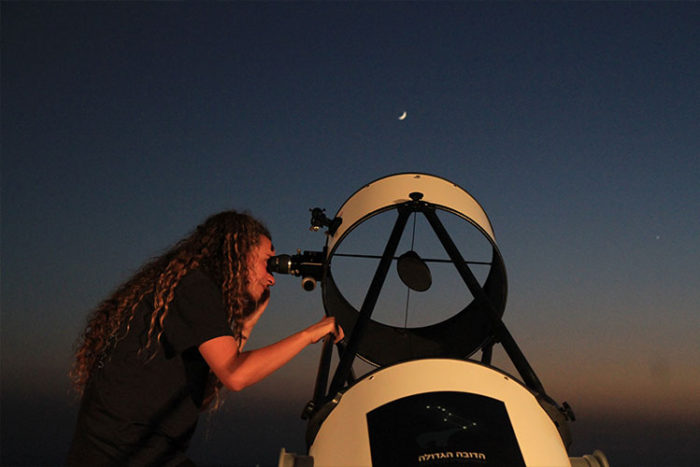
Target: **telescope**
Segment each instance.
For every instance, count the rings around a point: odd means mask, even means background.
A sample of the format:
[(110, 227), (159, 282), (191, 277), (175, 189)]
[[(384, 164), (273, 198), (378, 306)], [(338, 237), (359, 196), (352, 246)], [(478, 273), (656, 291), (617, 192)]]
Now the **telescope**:
[[(279, 467), (494, 466), (574, 466), (609, 467), (606, 456), (599, 450), (580, 457), (568, 456), (572, 439), (568, 425), (576, 419), (568, 402), (557, 403), (547, 392), (504, 323), (507, 288), (506, 270), (490, 220), (479, 203), (465, 190), (444, 178), (422, 173), (401, 173), (377, 179), (355, 192), (330, 219), (320, 207), (312, 209), (311, 230), (325, 230), (326, 242), (322, 249), (272, 257), (267, 265), (270, 272), (300, 276), (304, 290), (312, 290), (320, 282), (325, 313), (335, 318), (345, 331), (345, 339), (334, 346), (330, 337), (324, 340), (312, 398), (301, 413), (306, 422), (306, 453), (298, 454), (281, 449)], [(495, 345), (501, 346), (516, 372), (496, 367), (492, 360)]]

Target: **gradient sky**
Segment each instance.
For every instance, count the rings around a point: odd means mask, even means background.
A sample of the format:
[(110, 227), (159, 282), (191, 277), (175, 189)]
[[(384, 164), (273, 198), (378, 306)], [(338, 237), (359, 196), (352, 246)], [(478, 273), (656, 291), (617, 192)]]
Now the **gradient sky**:
[[(615, 465), (695, 465), (700, 433), (700, 85), (700, 3), (662, 3), (324, 3), (2, 2), (2, 259), (2, 465), (55, 465), (63, 459), (78, 407), (68, 394), (72, 346), (90, 309), (149, 258), (161, 252), (209, 215), (228, 208), (247, 209), (267, 223), (279, 253), (322, 249), (323, 235), (308, 231), (309, 208), (320, 206), (332, 215), (355, 190), (380, 177), (399, 172), (424, 172), (447, 178), (473, 194), (489, 215), (507, 268), (509, 293), (504, 320), (550, 394), (558, 401), (567, 400), (577, 413), (572, 454), (579, 455), (601, 448)], [(302, 453), (304, 426), (298, 415), (311, 395), (320, 347), (311, 347), (289, 366), (257, 386), (231, 397), (220, 413), (202, 421), (192, 449), (196, 462), (233, 465), (275, 464), (280, 447)], [(319, 291), (304, 293), (295, 278), (279, 277), (272, 302), (249, 345), (262, 345), (312, 323), (324, 312)]]

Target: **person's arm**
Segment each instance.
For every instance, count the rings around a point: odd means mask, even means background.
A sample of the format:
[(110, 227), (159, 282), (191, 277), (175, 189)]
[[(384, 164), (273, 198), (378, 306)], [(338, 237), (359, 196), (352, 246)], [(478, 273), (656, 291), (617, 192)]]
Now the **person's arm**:
[(336, 343), (343, 338), (343, 330), (337, 326), (333, 317), (326, 317), (317, 323), (278, 342), (252, 351), (240, 352), (238, 340), (231, 336), (216, 337), (201, 344), (199, 350), (202, 356), (219, 379), (226, 387), (234, 391), (238, 391), (263, 379), (287, 363), (308, 345), (317, 342), (328, 334), (334, 334)]

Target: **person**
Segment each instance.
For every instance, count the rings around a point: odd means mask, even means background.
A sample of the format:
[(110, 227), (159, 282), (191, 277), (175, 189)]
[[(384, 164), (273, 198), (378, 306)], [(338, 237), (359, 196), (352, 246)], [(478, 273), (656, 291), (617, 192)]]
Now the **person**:
[(275, 280), (267, 267), (268, 260), (275, 255), (270, 234), (261, 222), (246, 213), (226, 211), (209, 218), (192, 233), (161, 256), (149, 262), (92, 312), (78, 343), (71, 375), (74, 386), (81, 398), (77, 421), (66, 464), (70, 466), (114, 466), (121, 465), (194, 466), (185, 453), (195, 429), (199, 413), (212, 403), (217, 407), (222, 387), (239, 391), (263, 379), (284, 365), (307, 346), (331, 334), (336, 343), (343, 338), (343, 332), (332, 317), (325, 317), (316, 323), (276, 343), (250, 351), (242, 349), (267, 306)]

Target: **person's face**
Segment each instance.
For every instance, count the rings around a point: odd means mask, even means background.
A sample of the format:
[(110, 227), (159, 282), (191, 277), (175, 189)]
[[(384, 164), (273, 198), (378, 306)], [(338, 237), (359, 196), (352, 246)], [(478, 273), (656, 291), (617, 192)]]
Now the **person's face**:
[(255, 301), (259, 301), (267, 293), (269, 288), (275, 284), (275, 280), (271, 273), (269, 273), (267, 268), (268, 260), (275, 255), (270, 239), (261, 234), (258, 244), (252, 248), (249, 258), (248, 273), (248, 292)]

